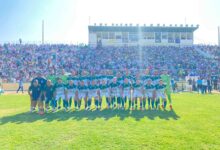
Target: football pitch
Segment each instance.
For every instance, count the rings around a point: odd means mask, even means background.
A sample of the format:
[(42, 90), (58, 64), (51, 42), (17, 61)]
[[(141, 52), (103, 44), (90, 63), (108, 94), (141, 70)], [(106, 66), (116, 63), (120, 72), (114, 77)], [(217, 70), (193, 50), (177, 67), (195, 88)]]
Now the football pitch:
[(177, 150), (184, 149), (216, 149), (220, 149), (220, 94), (203, 95), (188, 93), (181, 93), (179, 94), (173, 94), (173, 104), (174, 110), (161, 111), (149, 110), (144, 111), (136, 110), (132, 111), (128, 110), (108, 110), (104, 109), (100, 111), (93, 110), (88, 112), (84, 110), (67, 112), (61, 111), (54, 113), (48, 113), (42, 116), (29, 112), (29, 95), (0, 95), (0, 150), (11, 149), (29, 149), (33, 150), (38, 149), (76, 149), (95, 150), (110, 149), (114, 150), (145, 149), (172, 149)]

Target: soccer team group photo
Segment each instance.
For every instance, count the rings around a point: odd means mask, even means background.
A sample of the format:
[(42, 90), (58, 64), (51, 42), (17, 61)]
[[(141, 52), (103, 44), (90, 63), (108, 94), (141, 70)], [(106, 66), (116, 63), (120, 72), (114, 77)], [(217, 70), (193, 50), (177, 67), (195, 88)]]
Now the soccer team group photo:
[[(160, 76), (158, 75), (150, 76), (148, 70), (145, 71), (147, 75), (141, 76), (139, 72), (134, 76), (130, 75), (126, 69), (124, 75), (118, 74), (115, 76), (111, 75), (89, 76), (90, 75), (78, 76), (74, 75), (76, 71), (73, 71), (73, 76), (69, 75), (69, 76), (58, 77), (50, 76), (51, 80), (49, 79), (47, 80), (40, 75), (33, 79), (28, 91), (29, 95), (30, 95), (31, 105), (30, 111), (33, 112), (36, 108), (38, 102), (39, 106), (39, 114), (44, 114), (44, 108), (47, 113), (51, 107), (54, 113), (57, 109), (61, 109), (61, 100), (62, 102), (62, 107), (67, 111), (72, 108), (72, 102), (74, 110), (80, 110), (83, 98), (84, 102), (84, 106), (82, 106), (85, 110), (90, 110), (92, 102), (95, 104), (95, 109), (110, 108), (114, 109), (116, 108), (121, 109), (125, 109), (128, 101), (128, 109), (134, 110), (135, 109), (146, 110), (146, 108), (151, 109), (166, 109), (167, 104), (167, 100), (169, 100), (169, 107), (172, 111), (171, 94), (171, 79), (166, 70), (163, 70), (164, 74)], [(105, 106), (102, 105), (102, 103), (104, 96), (106, 101)], [(94, 102), (92, 100), (94, 97)]]
[(0, 0), (0, 150), (42, 150), (46, 149), (61, 150), (220, 150), (220, 18), (219, 6), (220, 1), (215, 0), (67, 0)]

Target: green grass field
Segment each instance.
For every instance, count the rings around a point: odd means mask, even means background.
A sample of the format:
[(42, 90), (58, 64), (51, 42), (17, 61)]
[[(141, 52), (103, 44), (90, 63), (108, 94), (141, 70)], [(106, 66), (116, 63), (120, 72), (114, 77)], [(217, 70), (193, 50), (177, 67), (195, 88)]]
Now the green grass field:
[(177, 150), (182, 149), (186, 150), (191, 149), (220, 149), (220, 95), (216, 94), (210, 95), (203, 95), (182, 93), (184, 94), (173, 94), (173, 101), (174, 111), (154, 111), (150, 110), (144, 111), (115, 110), (89, 111), (80, 111), (66, 112), (62, 111), (55, 113), (51, 113), (40, 116), (36, 113), (29, 113), (29, 97), (26, 95), (0, 95), (0, 150), (11, 149), (84, 149), (88, 150), (92, 149), (96, 150), (103, 149), (119, 149), (123, 150), (132, 149), (173, 149)]

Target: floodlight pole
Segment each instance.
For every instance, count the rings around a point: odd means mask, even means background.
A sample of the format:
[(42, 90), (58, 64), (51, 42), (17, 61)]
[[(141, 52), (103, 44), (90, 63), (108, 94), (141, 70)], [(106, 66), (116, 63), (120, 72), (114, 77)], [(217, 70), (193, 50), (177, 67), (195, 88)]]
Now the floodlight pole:
[(220, 46), (220, 26), (218, 26), (218, 46)]
[(42, 20), (42, 44), (44, 44), (44, 20)]

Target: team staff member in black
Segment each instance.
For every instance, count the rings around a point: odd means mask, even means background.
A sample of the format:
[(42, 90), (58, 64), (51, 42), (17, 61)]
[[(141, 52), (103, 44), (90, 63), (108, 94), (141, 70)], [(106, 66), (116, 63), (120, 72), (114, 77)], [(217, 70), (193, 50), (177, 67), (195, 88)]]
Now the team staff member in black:
[(28, 90), (28, 94), (30, 95), (31, 103), (31, 107), (30, 111), (33, 112), (35, 109), (38, 102), (38, 104), (39, 114), (43, 114), (43, 109), (41, 103), (42, 103), (40, 99), (43, 89), (41, 89), (41, 87), (38, 82), (38, 80), (33, 80), (33, 84), (31, 84)]
[(42, 94), (41, 92), (40, 95), (39, 101), (40, 100), (38, 103), (38, 104), (42, 110), (40, 111), (43, 111), (39, 113), (42, 114), (43, 114), (44, 110), (44, 105), (43, 101), (45, 100), (44, 89), (46, 85), (47, 80), (44, 78), (40, 72), (38, 72), (37, 75), (38, 76), (31, 81), (31, 85), (33, 85), (33, 83), (36, 79), (38, 81), (38, 85), (40, 86)]

